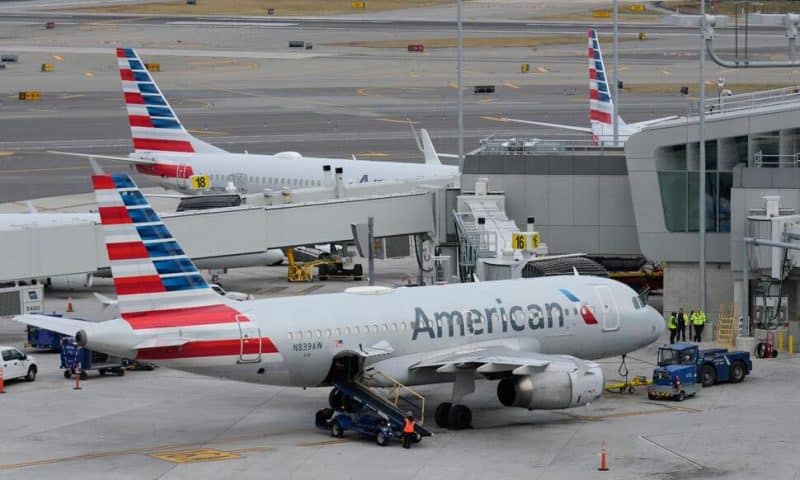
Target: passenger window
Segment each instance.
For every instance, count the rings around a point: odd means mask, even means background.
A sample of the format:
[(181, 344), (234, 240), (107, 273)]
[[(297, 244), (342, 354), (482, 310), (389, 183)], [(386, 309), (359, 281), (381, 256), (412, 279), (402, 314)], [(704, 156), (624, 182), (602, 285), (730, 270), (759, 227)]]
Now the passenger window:
[(353, 327), (353, 330), (355, 335), (359, 335), (360, 331), (358, 326), (354, 326), (356, 327)]
[(331, 338), (332, 334), (330, 329), (326, 329), (326, 336)]
[(387, 324), (384, 324), (380, 327), (382, 328), (382, 332), (384, 332), (384, 333), (388, 331), (388, 327)]
[(400, 322), (400, 329), (401, 331), (405, 331), (407, 327), (405, 322)]
[(306, 338), (312, 338), (312, 332), (311, 330), (307, 330), (305, 336), (306, 334)]
[(12, 360), (11, 351), (9, 350), (5, 350), (2, 354), (3, 360), (6, 361)]
[(316, 333), (316, 337), (319, 338), (323, 335), (322, 334), (321, 330), (317, 330)]
[(302, 339), (302, 332), (300, 331), (299, 330), (296, 334), (296, 338), (299, 340)]
[(336, 336), (339, 337), (341, 336), (341, 329), (339, 328), (338, 327), (335, 331)]
[(373, 325), (372, 328), (372, 332), (373, 334), (377, 334), (378, 332), (378, 327), (377, 325)]
[(393, 332), (396, 332), (398, 330), (397, 323), (392, 323), (391, 328)]
[(290, 341), (293, 340), (293, 336), (292, 332), (289, 332), (288, 334), (288, 338)]

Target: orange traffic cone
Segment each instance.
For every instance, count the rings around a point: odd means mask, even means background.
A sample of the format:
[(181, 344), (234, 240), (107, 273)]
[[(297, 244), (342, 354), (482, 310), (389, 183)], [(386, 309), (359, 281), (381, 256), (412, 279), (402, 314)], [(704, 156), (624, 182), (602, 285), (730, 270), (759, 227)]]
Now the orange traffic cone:
[(70, 297), (69, 295), (68, 300), (66, 312), (69, 313), (73, 313), (74, 311), (71, 295)]
[(603, 442), (601, 453), (601, 459), (600, 466), (597, 471), (608, 471), (609, 469), (607, 465), (607, 453), (606, 449), (605, 442)]
[(4, 378), (3, 369), (1, 365), (0, 367), (0, 394), (4, 394), (5, 393), (4, 388)]

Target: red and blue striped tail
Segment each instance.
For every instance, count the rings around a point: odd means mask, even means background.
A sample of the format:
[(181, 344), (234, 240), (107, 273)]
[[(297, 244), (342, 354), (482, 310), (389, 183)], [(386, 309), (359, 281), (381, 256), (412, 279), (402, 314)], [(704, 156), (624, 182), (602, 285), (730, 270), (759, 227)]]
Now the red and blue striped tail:
[(605, 125), (612, 125), (613, 107), (603, 59), (596, 30), (590, 29), (588, 32), (588, 48), (590, 99), (590, 119), (592, 123), (598, 122)]
[(195, 138), (185, 129), (135, 50), (131, 48), (116, 48), (116, 54), (132, 136), (133, 146), (136, 153), (167, 155), (181, 157), (190, 156), (198, 152), (222, 152), (224, 151)]
[(238, 312), (227, 305), (226, 300), (212, 290), (133, 181), (127, 174), (92, 176), (121, 316), (136, 329), (190, 326), (238, 322)]

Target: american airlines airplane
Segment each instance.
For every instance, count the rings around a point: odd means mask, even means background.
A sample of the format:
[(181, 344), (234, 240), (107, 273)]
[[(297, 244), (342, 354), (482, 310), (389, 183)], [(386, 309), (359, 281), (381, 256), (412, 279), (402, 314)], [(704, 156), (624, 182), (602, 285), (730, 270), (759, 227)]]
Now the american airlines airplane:
[[(615, 146), (614, 137), (613, 100), (607, 79), (605, 67), (596, 30), (591, 28), (588, 32), (590, 122), (591, 128), (577, 126), (507, 118), (502, 119), (506, 121), (590, 133), (595, 144), (605, 146)], [(627, 139), (647, 126), (677, 118), (677, 116), (672, 116), (660, 118), (629, 124), (624, 121), (621, 116), (617, 114), (618, 131), (617, 146), (623, 146)]]
[(74, 336), (79, 344), (98, 351), (151, 362), (194, 373), (256, 383), (299, 387), (344, 386), (355, 384), (377, 370), (407, 386), (453, 382), (453, 399), (436, 407), (435, 419), (438, 425), (456, 429), (470, 426), (472, 414), (462, 400), (474, 391), (476, 379), (497, 381), (497, 396), (502, 405), (532, 409), (561, 409), (585, 405), (601, 396), (605, 380), (600, 366), (590, 360), (625, 354), (656, 341), (664, 330), (664, 318), (629, 287), (611, 279), (578, 275), (410, 288), (356, 287), (342, 293), (265, 299), (241, 303), (231, 302), (213, 292), (127, 174), (99, 175), (93, 177), (121, 317), (99, 323), (37, 315), (19, 315), (17, 321)]
[(133, 48), (118, 48), (116, 52), (131, 131), (134, 151), (127, 157), (60, 152), (53, 153), (76, 156), (111, 159), (129, 163), (140, 173), (158, 179), (162, 187), (185, 192), (208, 188), (222, 190), (233, 180), (247, 192), (260, 192), (266, 188), (279, 189), (283, 187), (304, 188), (322, 185), (322, 167), (328, 165), (333, 169), (342, 168), (344, 183), (360, 183), (393, 180), (455, 179), (459, 174), (457, 166), (442, 165), (426, 130), (422, 130), (425, 158), (425, 163), (379, 162), (358, 160), (305, 157), (296, 152), (283, 152), (272, 155), (263, 155), (228, 152), (198, 139), (187, 131)]

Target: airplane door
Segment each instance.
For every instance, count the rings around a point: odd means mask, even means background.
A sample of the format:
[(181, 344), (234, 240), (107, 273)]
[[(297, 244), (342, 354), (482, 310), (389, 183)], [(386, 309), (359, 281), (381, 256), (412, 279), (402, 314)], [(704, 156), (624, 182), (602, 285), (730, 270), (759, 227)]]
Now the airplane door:
[(245, 315), (238, 314), (236, 319), (240, 335), (240, 353), (238, 363), (257, 363), (261, 362), (262, 346), (260, 328)]
[(177, 168), (176, 174), (177, 178), (176, 180), (180, 188), (188, 188), (192, 185), (189, 184), (190, 180), (187, 174), (187, 170), (190, 168), (188, 164), (179, 164)]
[(601, 317), (603, 331), (614, 331), (618, 330), (620, 321), (619, 316), (619, 310), (617, 306), (613, 295), (610, 288), (606, 285), (599, 285), (594, 286), (595, 292), (599, 302), (597, 310)]

